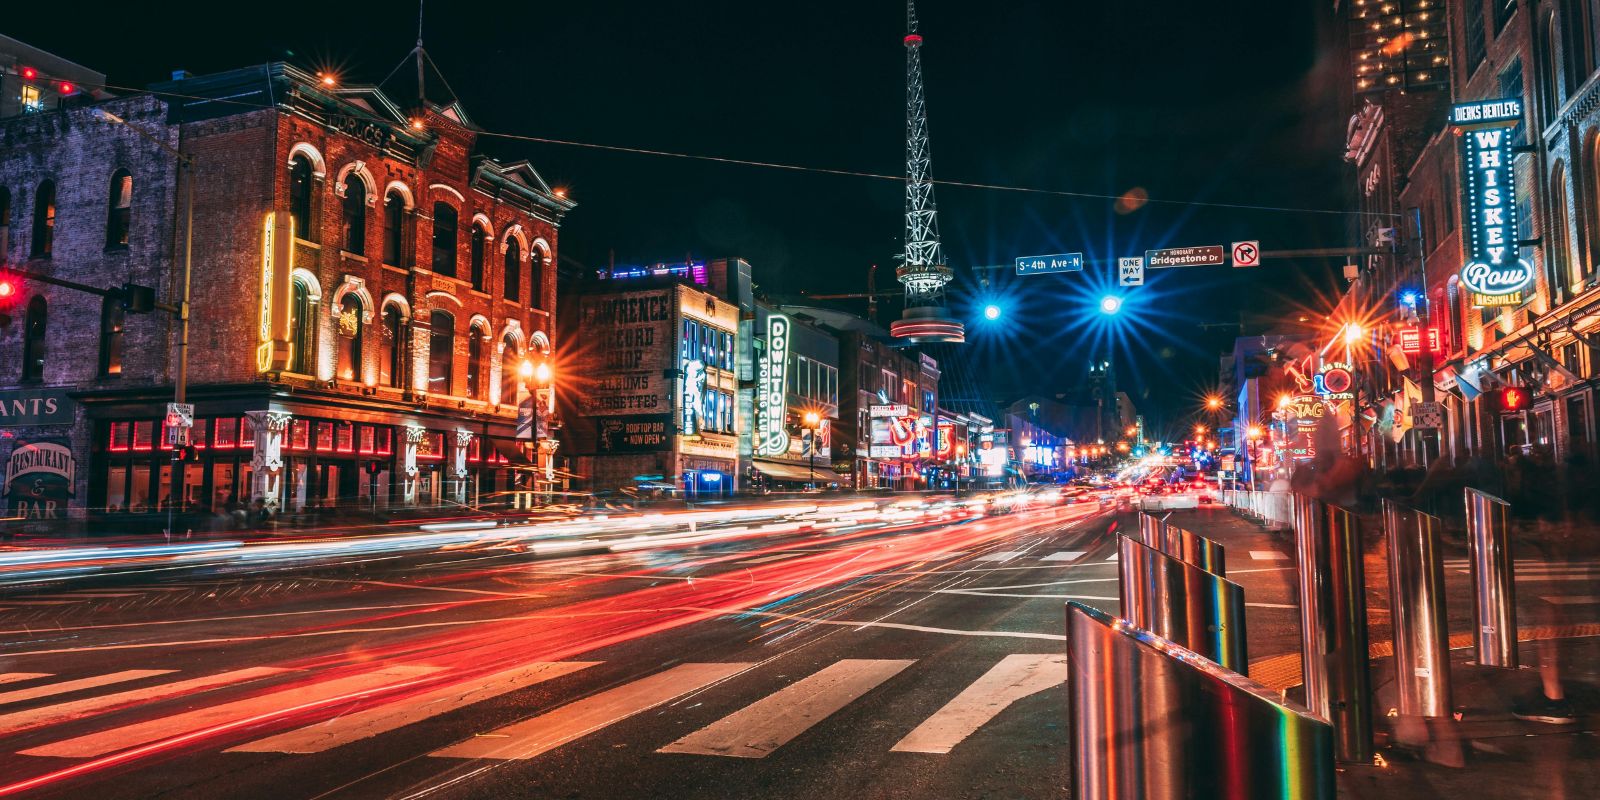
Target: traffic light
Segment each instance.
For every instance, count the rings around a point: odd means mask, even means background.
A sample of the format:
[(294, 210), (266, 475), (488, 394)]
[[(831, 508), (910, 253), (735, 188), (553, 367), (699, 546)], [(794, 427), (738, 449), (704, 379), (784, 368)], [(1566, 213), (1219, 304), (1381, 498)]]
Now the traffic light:
[(1502, 413), (1513, 413), (1522, 411), (1526, 409), (1531, 398), (1529, 391), (1522, 387), (1504, 387), (1494, 392), (1494, 399), (1497, 409)]
[(9, 325), (11, 321), (11, 311), (18, 301), (22, 292), (19, 278), (13, 274), (4, 270), (0, 270), (0, 328)]

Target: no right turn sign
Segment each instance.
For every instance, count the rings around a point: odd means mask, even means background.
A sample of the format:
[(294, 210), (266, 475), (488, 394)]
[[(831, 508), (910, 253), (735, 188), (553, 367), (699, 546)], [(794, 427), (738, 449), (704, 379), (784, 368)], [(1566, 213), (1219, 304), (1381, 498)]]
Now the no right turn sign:
[(1259, 241), (1233, 242), (1230, 250), (1234, 268), (1253, 267), (1260, 266), (1260, 254)]

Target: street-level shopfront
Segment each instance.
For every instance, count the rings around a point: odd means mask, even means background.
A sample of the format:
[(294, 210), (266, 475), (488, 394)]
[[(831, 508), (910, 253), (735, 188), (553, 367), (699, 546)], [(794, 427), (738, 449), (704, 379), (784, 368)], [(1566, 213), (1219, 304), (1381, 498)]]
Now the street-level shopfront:
[(295, 515), (340, 509), (366, 510), (507, 504), (511, 494), (532, 489), (531, 447), (510, 437), (509, 424), (487, 419), (451, 419), (422, 414), (398, 416), (307, 404), (300, 414), (277, 410), (203, 416), (207, 402), (201, 398), (190, 437), (193, 450), (189, 458), (177, 460), (162, 418), (136, 413), (112, 413), (93, 421), (87, 515), (98, 529), (135, 528), (170, 511), (223, 516), (261, 503), (279, 515)]

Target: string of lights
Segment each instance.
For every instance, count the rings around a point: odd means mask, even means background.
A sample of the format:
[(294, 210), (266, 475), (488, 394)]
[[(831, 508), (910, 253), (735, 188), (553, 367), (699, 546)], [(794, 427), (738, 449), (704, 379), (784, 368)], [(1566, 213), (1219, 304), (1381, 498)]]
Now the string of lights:
[[(773, 161), (681, 152), (633, 146), (600, 143), (480, 129), (478, 135), (493, 138), (590, 149), (622, 153), (796, 172), (904, 182), (905, 176), (842, 168), (813, 166)], [(1370, 218), (1376, 216), (1398, 216), (1359, 211), (1150, 197), (1141, 199), (1141, 203), (1184, 207), (1225, 209), (1244, 211)], [(1122, 201), (1123, 195), (945, 179), (929, 179), (933, 184), (965, 189), (1018, 193), (1091, 200)], [(228, 103), (266, 109), (268, 104), (233, 98), (200, 97), (176, 92), (105, 84), (102, 88), (119, 92), (146, 93), (178, 99), (204, 100), (213, 103)]]

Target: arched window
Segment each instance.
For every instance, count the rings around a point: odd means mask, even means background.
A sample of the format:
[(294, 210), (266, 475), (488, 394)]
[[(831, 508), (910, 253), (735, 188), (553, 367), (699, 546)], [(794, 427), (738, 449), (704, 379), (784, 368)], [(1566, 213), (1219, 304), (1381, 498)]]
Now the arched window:
[(430, 317), (429, 358), (429, 369), (428, 392), (435, 395), (449, 395), (453, 393), (453, 368), (454, 318), (450, 313), (435, 309)]
[(531, 288), (529, 300), (529, 306), (533, 308), (543, 308), (543, 301), (542, 292), (544, 272), (546, 268), (546, 260), (544, 251), (538, 247), (533, 247), (530, 256), (530, 271)]
[(364, 329), (364, 305), (357, 294), (351, 293), (345, 295), (341, 303), (341, 310), (338, 320), (338, 331), (339, 341), (336, 370), (336, 378), (345, 381), (360, 381), (362, 372)]
[(380, 359), (381, 378), (384, 385), (393, 388), (402, 388), (404, 379), (404, 354), (406, 349), (404, 345), (405, 331), (401, 311), (397, 305), (390, 304), (384, 307), (381, 320), (382, 332)]
[(482, 291), (484, 287), (486, 254), (488, 246), (488, 233), (481, 224), (475, 222), (472, 227), (469, 251), (471, 284), (473, 289)]
[(469, 332), (468, 336), (466, 386), (466, 396), (480, 400), (485, 399), (484, 394), (487, 387), (486, 377), (488, 373), (487, 349), (484, 345), (485, 331), (475, 326)]
[(53, 239), (56, 217), (56, 186), (53, 180), (45, 180), (39, 184), (36, 192), (32, 225), (31, 258), (49, 258), (53, 251)]
[(47, 302), (43, 296), (36, 295), (28, 304), (24, 324), (23, 359), (21, 381), (42, 381), (47, 348), (46, 338), (48, 319)]
[(99, 373), (101, 377), (113, 377), (121, 374), (125, 320), (125, 311), (120, 297), (108, 296), (103, 299), (102, 308), (99, 365)]
[(353, 172), (347, 179), (343, 204), (342, 238), (344, 250), (357, 255), (365, 255), (367, 195), (366, 184)]
[(1548, 220), (1544, 252), (1547, 263), (1547, 274), (1552, 282), (1550, 289), (1552, 304), (1558, 303), (1568, 289), (1575, 293), (1581, 291), (1586, 277), (1581, 258), (1577, 263), (1572, 263), (1569, 252), (1570, 242), (1565, 164), (1558, 161), (1552, 171), (1550, 189), (1551, 206)]
[(433, 209), (432, 270), (438, 274), (453, 277), (457, 274), (456, 249), (458, 222), (457, 210), (445, 202), (436, 202)]
[(1595, 69), (1594, 50), (1594, 30), (1590, 7), (1591, 0), (1561, 0), (1562, 54), (1561, 61), (1565, 68), (1566, 88), (1567, 95), (1575, 93)]
[(314, 242), (313, 207), (314, 183), (312, 162), (303, 154), (296, 154), (290, 162), (289, 179), (289, 203), (294, 235), (299, 238)]
[(404, 250), (404, 229), (406, 222), (406, 202), (404, 197), (399, 191), (390, 191), (386, 197), (384, 210), (383, 255), (383, 263), (395, 266), (406, 266), (402, 258)]
[(518, 382), (519, 378), (518, 371), (520, 359), (519, 350), (515, 338), (509, 334), (502, 341), (501, 358), (501, 371), (499, 404), (514, 405), (517, 401)]
[(504, 256), (504, 297), (508, 300), (517, 301), (521, 300), (521, 262), (520, 243), (516, 238), (506, 237), (506, 248)]
[(1539, 52), (1537, 59), (1539, 63), (1538, 74), (1538, 90), (1540, 95), (1542, 120), (1547, 123), (1555, 118), (1564, 96), (1560, 85), (1561, 67), (1561, 55), (1558, 45), (1558, 35), (1555, 11), (1545, 14), (1541, 29), (1536, 32)]
[(1582, 236), (1587, 260), (1590, 264), (1600, 264), (1600, 132), (1591, 132), (1581, 151), (1583, 168), (1576, 176), (1575, 181), (1580, 181), (1582, 185), (1575, 188), (1584, 201), (1581, 205), (1584, 215), (1579, 229)]
[(288, 371), (296, 374), (309, 375), (313, 372), (316, 327), (315, 322), (315, 311), (311, 297), (311, 288), (305, 280), (297, 277), (293, 280), (290, 313), (291, 348)]
[(113, 173), (110, 184), (106, 233), (106, 249), (126, 248), (129, 243), (133, 181), (131, 174), (127, 169), (120, 169)]

